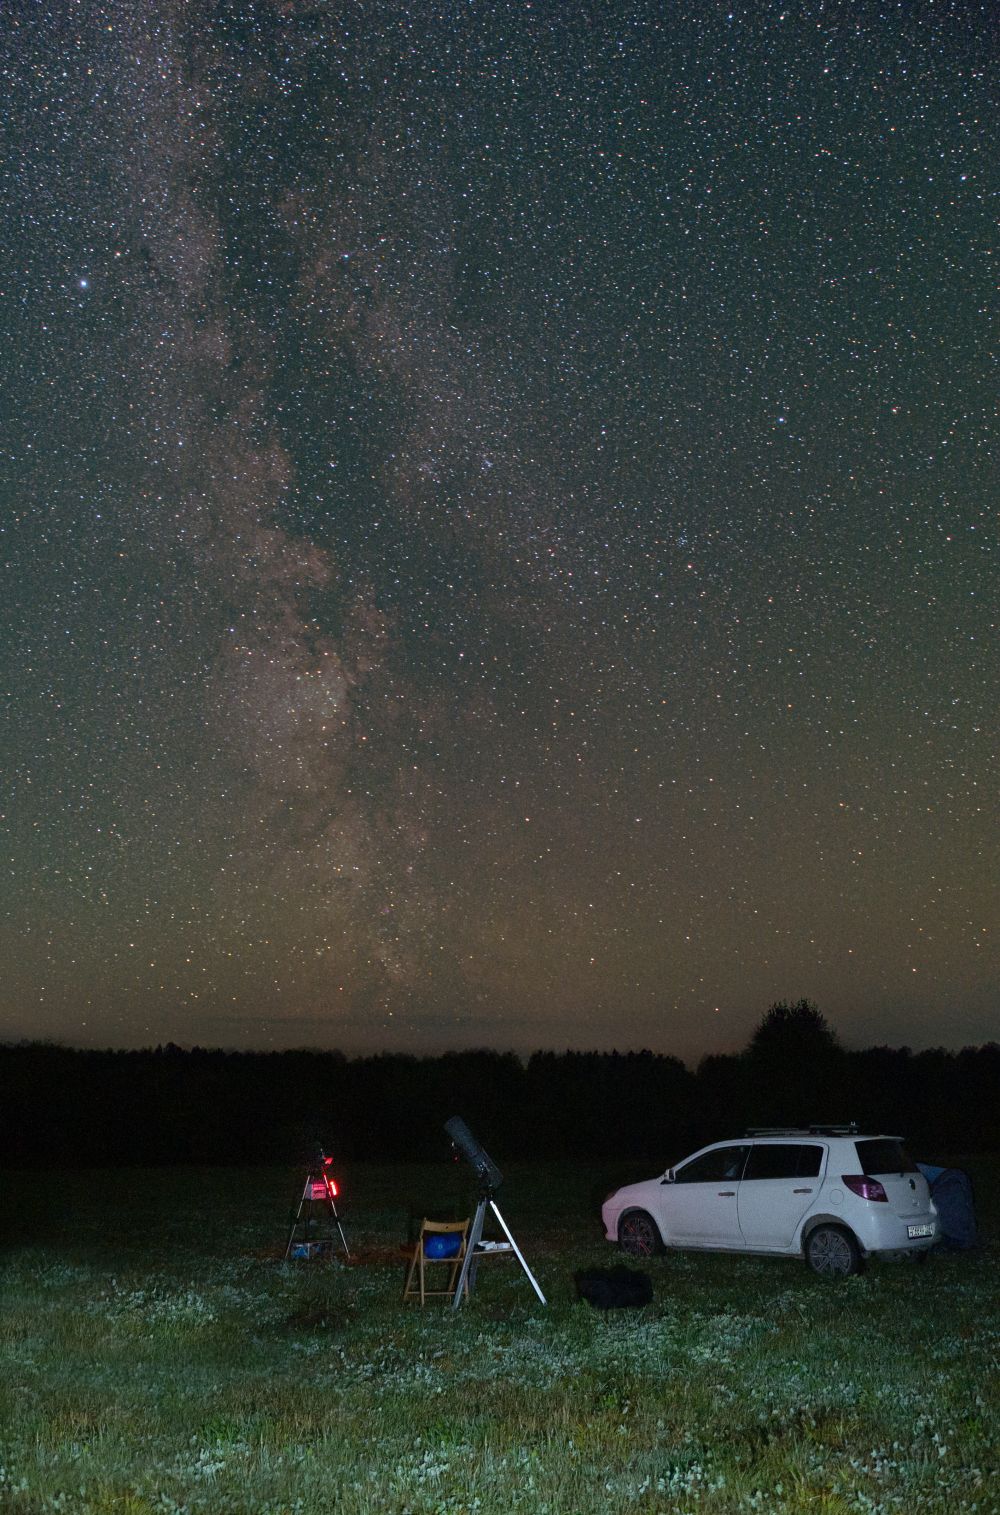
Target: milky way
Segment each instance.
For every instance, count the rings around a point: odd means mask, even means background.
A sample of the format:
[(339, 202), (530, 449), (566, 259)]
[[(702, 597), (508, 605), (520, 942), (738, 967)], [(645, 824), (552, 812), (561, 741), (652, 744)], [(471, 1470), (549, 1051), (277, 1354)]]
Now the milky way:
[(23, 0), (9, 8), (1, 59), (7, 108), (1, 279), (7, 324), (3, 445), (4, 960), (0, 1032), (88, 1043), (384, 1047), (646, 1045), (686, 1056), (742, 1044), (773, 999), (810, 997), (848, 1041), (963, 1044), (996, 1036), (998, 599), (995, 422), (996, 37), (989, 6), (366, 5)]

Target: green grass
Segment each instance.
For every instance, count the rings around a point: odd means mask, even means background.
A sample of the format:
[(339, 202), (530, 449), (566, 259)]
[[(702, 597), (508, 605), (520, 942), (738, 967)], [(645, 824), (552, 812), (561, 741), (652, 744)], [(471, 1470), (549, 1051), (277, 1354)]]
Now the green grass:
[(2, 1374), (0, 1378), (0, 1510), (6, 1515), (68, 1510), (86, 1515), (250, 1515), (566, 1512), (767, 1512), (917, 1512), (997, 1511), (997, 1214), (987, 1206), (1000, 1164), (982, 1159), (973, 1168), (986, 1244), (975, 1255), (935, 1254), (926, 1267), (883, 1264), (841, 1284), (817, 1281), (800, 1262), (675, 1254), (650, 1264), (655, 1302), (639, 1312), (595, 1312), (575, 1298), (573, 1269), (617, 1261), (594, 1220), (604, 1190), (647, 1169), (512, 1169), (498, 1202), (550, 1301), (544, 1309), (513, 1262), (485, 1263), (473, 1299), (455, 1314), (442, 1304), (402, 1305), (399, 1248), (412, 1215), (465, 1203), (463, 1169), (358, 1167), (343, 1175), (352, 1263), (282, 1263), (286, 1219), (303, 1177), (287, 1170), (8, 1174), (2, 1187), (10, 1236), (3, 1255)]

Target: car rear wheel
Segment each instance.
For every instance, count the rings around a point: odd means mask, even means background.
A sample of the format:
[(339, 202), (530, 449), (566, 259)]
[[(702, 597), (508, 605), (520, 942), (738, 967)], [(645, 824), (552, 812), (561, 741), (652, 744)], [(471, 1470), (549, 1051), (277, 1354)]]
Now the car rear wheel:
[(814, 1272), (823, 1277), (846, 1277), (859, 1273), (861, 1266), (861, 1252), (852, 1234), (842, 1227), (834, 1225), (819, 1225), (809, 1233), (804, 1250), (807, 1263)]
[(626, 1213), (620, 1220), (618, 1234), (620, 1249), (629, 1255), (637, 1257), (647, 1257), (655, 1255), (662, 1250), (662, 1242), (656, 1224), (646, 1212), (636, 1210)]

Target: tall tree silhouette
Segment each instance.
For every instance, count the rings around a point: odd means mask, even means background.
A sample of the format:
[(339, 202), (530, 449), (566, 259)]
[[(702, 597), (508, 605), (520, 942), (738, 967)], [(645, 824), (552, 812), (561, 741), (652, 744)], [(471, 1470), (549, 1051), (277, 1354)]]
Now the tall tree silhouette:
[(785, 1001), (773, 1003), (755, 1030), (746, 1054), (751, 1073), (749, 1099), (752, 1120), (761, 1124), (805, 1124), (821, 1120), (846, 1119), (849, 1113), (838, 1108), (848, 1094), (844, 1084), (845, 1061), (837, 1038), (820, 1011), (805, 998), (791, 1006)]

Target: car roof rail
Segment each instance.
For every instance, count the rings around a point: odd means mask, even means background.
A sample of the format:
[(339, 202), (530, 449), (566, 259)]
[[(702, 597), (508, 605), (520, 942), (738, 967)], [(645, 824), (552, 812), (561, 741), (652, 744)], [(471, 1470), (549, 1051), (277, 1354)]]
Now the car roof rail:
[(859, 1134), (859, 1127), (855, 1121), (846, 1123), (817, 1123), (806, 1126), (793, 1126), (751, 1127), (747, 1128), (746, 1135), (753, 1137), (792, 1135), (798, 1136), (817, 1135), (840, 1136), (855, 1136)]

